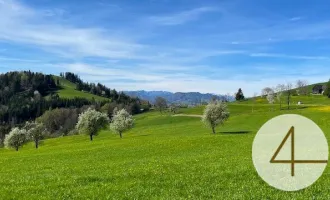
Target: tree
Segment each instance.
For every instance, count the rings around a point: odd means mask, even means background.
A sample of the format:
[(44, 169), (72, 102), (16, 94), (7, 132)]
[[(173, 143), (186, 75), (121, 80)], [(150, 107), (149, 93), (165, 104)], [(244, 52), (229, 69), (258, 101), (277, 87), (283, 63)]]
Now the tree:
[(237, 101), (244, 100), (245, 97), (244, 96), (243, 92), (241, 88), (239, 88), (237, 94), (236, 92), (235, 98)]
[(37, 148), (39, 147), (39, 143), (44, 137), (46, 133), (46, 129), (44, 125), (40, 123), (32, 122), (26, 122), (24, 128), (26, 131), (29, 139), (33, 140), (35, 144), (36, 149)]
[(325, 90), (323, 94), (324, 95), (330, 98), (330, 78), (328, 82), (327, 82)]
[(273, 104), (275, 101), (274, 93), (268, 93), (267, 98), (267, 99), (269, 103), (269, 104)]
[(174, 113), (175, 114), (178, 112), (179, 108), (180, 107), (174, 104), (171, 104), (169, 107), (170, 112)]
[(308, 95), (308, 89), (307, 84), (308, 86), (308, 81), (306, 80), (297, 80), (296, 83), (296, 87), (298, 91), (298, 94), (301, 95)]
[(264, 87), (266, 88), (262, 89), (261, 94), (262, 96), (267, 97), (268, 94), (270, 93), (274, 93), (273, 89), (269, 87)]
[(167, 108), (167, 102), (165, 98), (161, 97), (157, 97), (155, 101), (155, 107), (161, 112)]
[(275, 100), (274, 94), (275, 93), (272, 92), (268, 93), (267, 98), (267, 99), (269, 103), (270, 104), (274, 104)]
[(280, 104), (280, 111), (282, 108), (282, 99), (283, 93), (285, 90), (285, 85), (283, 84), (278, 84), (275, 89), (276, 95), (276, 97), (278, 101)]
[(289, 111), (290, 107), (291, 96), (293, 92), (292, 89), (292, 83), (287, 83), (285, 86), (285, 88), (287, 96), (287, 104), (288, 106), (287, 108)]
[(86, 134), (90, 136), (90, 140), (92, 141), (93, 140), (93, 136), (96, 136), (100, 130), (106, 128), (110, 120), (109, 119), (107, 115), (107, 114), (99, 112), (93, 109), (89, 108), (84, 112), (79, 115), (78, 122), (76, 126), (76, 128), (80, 134)]
[(27, 134), (26, 130), (17, 128), (13, 128), (10, 133), (6, 135), (4, 142), (5, 147), (10, 148), (15, 148), (16, 151), (18, 151), (19, 147), (23, 146), (28, 140)]
[(80, 109), (58, 108), (56, 109), (46, 111), (45, 113), (36, 120), (38, 123), (42, 123), (49, 132), (50, 136), (56, 136), (65, 135), (69, 133), (70, 131), (74, 129), (78, 121), (78, 114), (84, 111), (85, 107), (83, 107)]
[(206, 125), (212, 128), (212, 131), (215, 135), (215, 127), (219, 125), (223, 125), (225, 121), (229, 118), (229, 111), (228, 111), (226, 103), (219, 101), (215, 101), (217, 102), (210, 102), (206, 107), (204, 111), (204, 113), (202, 117), (202, 122)]
[(259, 95), (255, 92), (253, 95), (252, 102), (252, 114), (254, 111), (254, 107), (257, 100), (257, 95)]
[(110, 128), (111, 130), (120, 135), (120, 138), (122, 138), (122, 133), (128, 130), (133, 127), (134, 121), (132, 115), (129, 114), (125, 109), (121, 109), (113, 115), (113, 117), (111, 121)]
[(107, 103), (103, 106), (101, 107), (100, 111), (107, 114), (110, 119), (114, 113), (114, 109), (118, 106), (116, 103), (112, 102), (111, 103)]

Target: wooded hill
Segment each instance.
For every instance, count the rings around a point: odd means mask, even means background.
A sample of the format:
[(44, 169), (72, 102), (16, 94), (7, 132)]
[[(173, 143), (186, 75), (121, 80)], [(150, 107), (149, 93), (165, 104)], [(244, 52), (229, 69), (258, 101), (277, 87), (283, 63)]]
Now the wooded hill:
[[(0, 141), (10, 131), (12, 127), (19, 126), (26, 121), (34, 120), (38, 118), (42, 118), (44, 114), (49, 116), (51, 121), (54, 116), (50, 112), (57, 110), (59, 117), (64, 118), (64, 122), (55, 122), (51, 125), (54, 132), (59, 132), (59, 129), (63, 129), (65, 121), (65, 116), (59, 116), (66, 112), (68, 116), (73, 116), (77, 118), (79, 113), (86, 108), (91, 106), (98, 110), (105, 112), (111, 117), (114, 108), (124, 108), (133, 115), (149, 109), (149, 103), (136, 98), (130, 97), (121, 92), (117, 92), (115, 89), (111, 89), (101, 84), (86, 83), (80, 79), (77, 75), (69, 72), (65, 73), (61, 73), (61, 76), (47, 75), (41, 73), (37, 73), (29, 71), (16, 72), (9, 72), (4, 74), (0, 74)], [(67, 127), (64, 134), (69, 132), (72, 126)]]

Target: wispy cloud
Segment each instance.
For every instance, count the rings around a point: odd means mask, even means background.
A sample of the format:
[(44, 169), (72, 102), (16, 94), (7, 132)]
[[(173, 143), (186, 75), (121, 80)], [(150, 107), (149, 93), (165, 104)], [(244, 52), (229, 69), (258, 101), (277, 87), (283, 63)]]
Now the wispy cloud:
[(43, 20), (42, 17), (45, 13), (34, 10), (15, 1), (2, 1), (0, 4), (0, 40), (16, 43), (22, 43), (39, 46), (44, 48), (48, 48), (54, 51), (63, 51), (69, 54), (76, 54), (79, 56), (97, 56), (111, 58), (131, 58), (136, 56), (135, 51), (140, 50), (144, 46), (133, 41), (126, 40), (119, 36), (114, 36), (106, 30), (101, 28), (79, 28), (67, 25), (62, 25), (54, 24), (50, 21)]
[(58, 16), (60, 17), (67, 13), (67, 11), (63, 9), (57, 8), (53, 8), (55, 9), (47, 9), (43, 10), (44, 15), (49, 17)]
[(201, 15), (206, 13), (211, 12), (217, 11), (217, 9), (212, 7), (199, 7), (201, 8), (197, 8), (190, 10), (185, 11), (178, 13), (176, 13), (171, 15), (157, 16), (153, 16), (149, 18), (150, 21), (156, 24), (161, 25), (176, 25), (183, 24), (190, 21), (197, 20)]
[(290, 21), (297, 21), (303, 19), (302, 17), (294, 17), (290, 18)]
[(20, 58), (4, 57), (2, 57), (0, 56), (0, 61), (14, 61), (25, 62), (34, 63), (43, 62), (40, 60), (24, 59)]
[(253, 57), (265, 57), (282, 58), (296, 59), (311, 60), (326, 60), (330, 59), (329, 57), (319, 56), (310, 56), (294, 55), (281, 54), (267, 53), (253, 53), (249, 55)]

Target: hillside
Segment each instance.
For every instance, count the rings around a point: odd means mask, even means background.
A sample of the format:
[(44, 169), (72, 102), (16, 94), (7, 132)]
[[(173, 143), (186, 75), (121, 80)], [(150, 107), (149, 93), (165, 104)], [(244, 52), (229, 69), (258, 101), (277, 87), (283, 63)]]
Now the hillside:
[(286, 113), (296, 113), (310, 118), (319, 125), (330, 140), (330, 104), (323, 99), (324, 103), (317, 106), (313, 104), (286, 110), (279, 111), (279, 106), (266, 104), (259, 102), (254, 105), (254, 113), (251, 109), (253, 105), (246, 103), (229, 103), (230, 118), (223, 127), (217, 129), (217, 134), (210, 134), (211, 130), (203, 125), (198, 117), (190, 117), (189, 114), (202, 115), (203, 107), (181, 109), (180, 113), (189, 116), (174, 116), (152, 112), (141, 114), (135, 116), (135, 127), (124, 135), (123, 139), (109, 131), (104, 131), (90, 143), (88, 136), (81, 135), (45, 140), (38, 150), (34, 149), (33, 144), (27, 144), (18, 152), (5, 149), (0, 149), (0, 173), (1, 177), (0, 184), (7, 186), (0, 189), (3, 199), (18, 199), (22, 196), (26, 199), (46, 198), (61, 199), (155, 199), (283, 199), (325, 199), (329, 196), (328, 187), (330, 180), (330, 169), (328, 165), (323, 175), (315, 184), (303, 190), (292, 193), (284, 192), (274, 189), (261, 180), (256, 172), (251, 159), (251, 150), (254, 137), (261, 125), (274, 116)]
[(85, 98), (91, 100), (94, 98), (95, 100), (100, 101), (109, 101), (110, 99), (100, 96), (91, 94), (91, 93), (80, 91), (76, 90), (76, 84), (73, 83), (69, 81), (64, 78), (58, 76), (54, 76), (52, 77), (56, 80), (58, 79), (60, 83), (60, 87), (56, 92), (60, 97), (61, 98), (67, 98), (72, 99), (77, 97), (81, 98)]
[(194, 104), (198, 104), (208, 102), (213, 98), (222, 99), (227, 99), (232, 102), (233, 98), (234, 97), (223, 95), (218, 95), (207, 93), (205, 94), (197, 92), (178, 92), (174, 93), (165, 91), (146, 91), (143, 90), (139, 91), (125, 91), (123, 92), (133, 97), (136, 97), (147, 100), (153, 103), (154, 103), (156, 98), (158, 97), (162, 97), (166, 99), (168, 103), (175, 103)]
[[(149, 109), (149, 104), (139, 99), (129, 97), (121, 92), (117, 92), (115, 89), (111, 89), (99, 83), (86, 83), (73, 73), (67, 72), (61, 77), (28, 71), (14, 71), (0, 74), (0, 146), (2, 146), (6, 135), (15, 127), (22, 126), (28, 121), (44, 118), (43, 123), (49, 123), (48, 129), (52, 129), (51, 137), (55, 137), (62, 134), (67, 134), (74, 129), (74, 122), (76, 122), (79, 114), (89, 107), (91, 107), (99, 111), (101, 110), (111, 116), (114, 109), (116, 108), (120, 109), (124, 108), (132, 114), (140, 113)], [(78, 86), (84, 87), (77, 91)], [(62, 120), (65, 116), (71, 118)], [(79, 82), (74, 83), (70, 79)], [(55, 120), (55, 114), (57, 117)]]

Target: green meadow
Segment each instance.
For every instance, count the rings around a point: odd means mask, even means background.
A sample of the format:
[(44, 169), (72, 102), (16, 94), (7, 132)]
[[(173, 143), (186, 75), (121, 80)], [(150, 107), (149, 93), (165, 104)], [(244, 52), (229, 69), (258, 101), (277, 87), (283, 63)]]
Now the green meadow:
[(39, 149), (35, 149), (32, 143), (27, 144), (18, 151), (4, 149), (0, 149), (0, 189), (1, 199), (330, 199), (330, 170), (329, 165), (320, 179), (311, 186), (298, 192), (288, 192), (280, 191), (269, 186), (259, 177), (252, 163), (252, 142), (257, 131), (265, 122), (273, 117), (287, 113), (295, 113), (308, 117), (318, 124), (324, 132), (328, 140), (330, 139), (330, 100), (322, 96), (312, 96), (310, 97), (293, 97), (294, 102), (302, 101), (306, 104), (300, 106), (294, 105), (288, 111), (283, 104), (283, 110), (279, 110), (279, 104), (271, 105), (267, 104), (264, 99), (259, 98), (255, 101), (247, 101), (229, 104), (230, 117), (223, 127), (217, 127), (217, 134), (212, 134), (211, 129), (204, 126), (199, 117), (190, 115), (202, 115), (203, 107), (180, 109), (181, 116), (174, 116), (167, 113), (161, 113), (154, 111), (135, 116), (135, 127), (124, 134), (124, 139), (104, 129), (91, 143), (88, 136), (80, 135), (44, 140)]
[(84, 91), (80, 91), (76, 90), (76, 84), (73, 83), (61, 77), (57, 76), (53, 76), (55, 80), (59, 80), (61, 88), (55, 92), (60, 96), (58, 97), (63, 98), (72, 99), (76, 97), (83, 98), (90, 100), (94, 99), (98, 101), (104, 101), (102, 100), (108, 101), (109, 99), (104, 97), (92, 94)]

